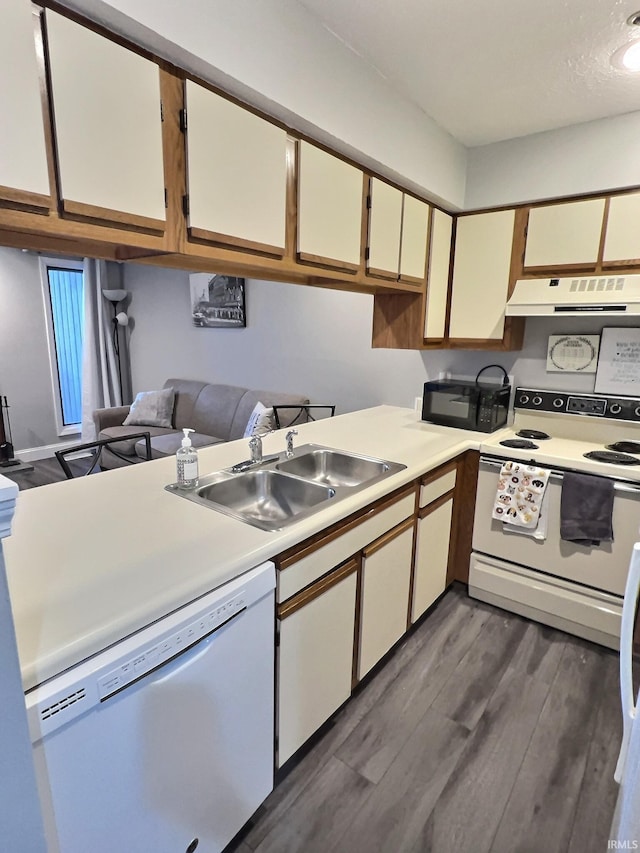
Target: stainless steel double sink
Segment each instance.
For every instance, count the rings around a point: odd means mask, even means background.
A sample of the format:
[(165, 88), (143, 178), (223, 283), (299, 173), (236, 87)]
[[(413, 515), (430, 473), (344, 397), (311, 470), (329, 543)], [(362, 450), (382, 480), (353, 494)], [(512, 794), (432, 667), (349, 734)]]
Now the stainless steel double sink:
[(234, 473), (228, 469), (203, 477), (196, 489), (184, 490), (173, 484), (166, 487), (168, 491), (267, 531), (275, 531), (304, 518), (323, 508), (327, 501), (338, 501), (407, 468), (402, 464), (307, 443), (296, 449), (290, 458), (283, 453), (240, 473)]

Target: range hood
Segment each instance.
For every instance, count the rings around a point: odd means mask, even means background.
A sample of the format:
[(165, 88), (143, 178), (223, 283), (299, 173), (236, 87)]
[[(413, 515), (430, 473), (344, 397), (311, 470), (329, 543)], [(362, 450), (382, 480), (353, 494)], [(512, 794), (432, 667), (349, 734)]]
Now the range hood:
[(602, 275), (602, 276), (525, 279), (517, 281), (513, 292), (507, 303), (506, 316), (557, 316), (561, 317), (586, 315), (611, 316), (640, 315), (640, 275)]

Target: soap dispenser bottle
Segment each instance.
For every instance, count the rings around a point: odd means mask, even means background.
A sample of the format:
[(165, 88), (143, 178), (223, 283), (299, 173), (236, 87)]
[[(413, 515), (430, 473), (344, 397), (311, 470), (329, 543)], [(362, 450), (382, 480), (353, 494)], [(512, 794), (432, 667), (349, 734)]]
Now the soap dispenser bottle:
[(182, 439), (181, 446), (176, 453), (177, 469), (177, 484), (180, 489), (190, 489), (195, 488), (198, 484), (198, 455), (196, 449), (193, 448), (189, 433), (195, 432), (193, 429), (183, 428), (184, 438)]

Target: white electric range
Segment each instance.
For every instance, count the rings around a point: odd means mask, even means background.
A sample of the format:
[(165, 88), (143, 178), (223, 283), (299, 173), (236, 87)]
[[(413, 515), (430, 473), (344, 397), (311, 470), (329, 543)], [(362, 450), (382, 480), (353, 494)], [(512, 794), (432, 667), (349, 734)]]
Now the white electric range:
[[(613, 648), (619, 647), (621, 611), (628, 565), (634, 543), (640, 539), (640, 400), (519, 388), (515, 392), (513, 426), (492, 435), (482, 443), (469, 582), (470, 595)], [(614, 483), (613, 523), (614, 541), (588, 546), (560, 539), (560, 504), (563, 476), (568, 470), (606, 478)], [(544, 540), (516, 532), (502, 522), (491, 518), (499, 471), (505, 460), (521, 461), (550, 470), (547, 492), (547, 530)]]

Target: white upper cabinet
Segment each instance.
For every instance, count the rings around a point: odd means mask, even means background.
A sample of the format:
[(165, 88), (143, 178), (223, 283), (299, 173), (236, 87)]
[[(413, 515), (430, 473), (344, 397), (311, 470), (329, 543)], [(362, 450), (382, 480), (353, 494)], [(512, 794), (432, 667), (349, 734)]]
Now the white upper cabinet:
[(449, 337), (454, 338), (488, 341), (504, 338), (505, 308), (508, 292), (515, 219), (515, 210), (500, 211), (462, 216), (457, 219), (454, 259)]
[(400, 262), (400, 247), (402, 220), (403, 192), (376, 178), (371, 178), (370, 191), (369, 231), (367, 273), (393, 279), (398, 279)]
[(632, 260), (637, 263), (640, 258), (640, 192), (610, 197), (603, 258), (603, 263)]
[(192, 81), (186, 81), (189, 227), (212, 233), (212, 238), (239, 244), (259, 244), (268, 251), (283, 254), (285, 247), (286, 191), (287, 170), (286, 161), (286, 131)]
[(428, 339), (440, 339), (445, 337), (446, 327), (446, 320), (453, 220), (451, 216), (438, 209), (433, 209), (429, 266), (426, 299), (426, 307), (424, 337)]
[(409, 195), (403, 194), (403, 206), (400, 263), (400, 280), (423, 282), (425, 277), (428, 240), (429, 218), (429, 204)]
[[(32, 202), (38, 207), (48, 208), (50, 191), (38, 65), (35, 44), (32, 5), (26, 0), (3, 0), (0, 4), (0, 112), (3, 117), (2, 130), (0, 134), (0, 198), (10, 201)], [(15, 194), (14, 190), (46, 197), (29, 200)]]
[(298, 225), (298, 253), (301, 260), (314, 260), (345, 269), (356, 269), (360, 266), (363, 184), (363, 172), (340, 159), (302, 140), (299, 144)]
[(159, 69), (156, 64), (92, 31), (48, 10), (46, 16), (55, 129), (61, 194), (64, 212), (162, 230), (164, 226), (165, 212)]
[(597, 261), (602, 230), (605, 199), (596, 199), (535, 207), (530, 209), (524, 263), (524, 267), (587, 265), (593, 265)]

